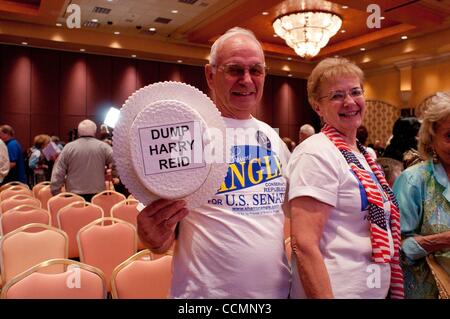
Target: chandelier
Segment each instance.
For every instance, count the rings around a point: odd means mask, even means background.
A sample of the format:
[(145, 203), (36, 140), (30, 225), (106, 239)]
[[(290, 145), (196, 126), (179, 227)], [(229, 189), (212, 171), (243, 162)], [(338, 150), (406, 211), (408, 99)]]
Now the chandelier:
[(303, 11), (284, 15), (277, 18), (272, 24), (276, 34), (285, 40), (286, 44), (295, 50), (296, 54), (304, 58), (312, 57), (318, 54), (320, 50), (326, 45), (331, 37), (335, 35), (342, 25), (342, 19), (334, 13), (322, 11)]

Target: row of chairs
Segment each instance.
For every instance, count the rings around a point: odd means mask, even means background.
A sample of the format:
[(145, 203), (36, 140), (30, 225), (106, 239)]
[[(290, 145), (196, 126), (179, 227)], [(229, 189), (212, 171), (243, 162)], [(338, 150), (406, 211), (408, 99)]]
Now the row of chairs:
[[(113, 298), (149, 298), (154, 297), (163, 298), (167, 296), (171, 278), (171, 256), (162, 256), (160, 261), (153, 260), (158, 257), (151, 254), (147, 249), (136, 254), (136, 235), (134, 226), (124, 221), (110, 217), (99, 219), (83, 227), (77, 234), (77, 242), (80, 253), (80, 260), (83, 265), (88, 265), (104, 283), (104, 291), (112, 291)], [(63, 231), (48, 225), (40, 224), (28, 224), (6, 235), (0, 242), (0, 263), (2, 279), (5, 284), (1, 295), (5, 298), (15, 296), (41, 298), (52, 297), (61, 298), (53, 294), (55, 286), (43, 292), (39, 289), (22, 290), (30, 281), (42, 285), (60, 283), (59, 289), (67, 289), (61, 283), (61, 279), (71, 275), (63, 266), (68, 264), (69, 243), (67, 234)], [(20, 293), (9, 296), (7, 291), (11, 291), (11, 287), (16, 287)], [(71, 293), (66, 297), (75, 298), (81, 291)], [(76, 282), (78, 273), (74, 273), (71, 278)], [(47, 262), (56, 258), (65, 262)], [(87, 299), (93, 295), (82, 295)], [(108, 221), (113, 224), (104, 225)], [(82, 269), (87, 267), (78, 267)]]

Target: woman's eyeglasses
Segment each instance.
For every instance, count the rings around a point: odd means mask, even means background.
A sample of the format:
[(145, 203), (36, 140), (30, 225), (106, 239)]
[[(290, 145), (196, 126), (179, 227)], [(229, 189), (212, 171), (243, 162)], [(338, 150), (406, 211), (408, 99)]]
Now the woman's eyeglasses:
[(320, 97), (319, 96), (319, 100), (326, 98), (330, 101), (335, 102), (343, 102), (345, 99), (347, 95), (348, 95), (353, 98), (358, 98), (364, 95), (364, 91), (362, 88), (356, 87), (354, 88), (353, 88), (348, 91), (340, 90), (332, 91), (327, 95)]
[(245, 74), (246, 70), (248, 70), (249, 74), (254, 77), (259, 77), (264, 76), (265, 72), (266, 72), (265, 67), (263, 64), (256, 64), (249, 66), (247, 66), (239, 64), (224, 64), (219, 66), (213, 65), (213, 66), (222, 71), (227, 75), (231, 77), (236, 77), (234, 78), (243, 77)]

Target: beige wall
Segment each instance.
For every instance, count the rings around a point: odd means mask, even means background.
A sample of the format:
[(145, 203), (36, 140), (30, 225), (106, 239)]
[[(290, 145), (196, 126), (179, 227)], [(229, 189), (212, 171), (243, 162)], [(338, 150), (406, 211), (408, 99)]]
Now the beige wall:
[(380, 100), (386, 102), (395, 106), (400, 107), (401, 103), (399, 95), (400, 79), (400, 74), (398, 70), (390, 70), (385, 72), (367, 76), (365, 82), (364, 86), (366, 99), (375, 100)]

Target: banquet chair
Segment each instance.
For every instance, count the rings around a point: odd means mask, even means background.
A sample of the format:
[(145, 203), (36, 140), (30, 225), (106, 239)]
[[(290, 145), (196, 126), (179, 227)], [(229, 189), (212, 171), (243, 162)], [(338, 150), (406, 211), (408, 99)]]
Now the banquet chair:
[(0, 204), (0, 211), (2, 214), (6, 212), (11, 209), (21, 205), (27, 205), (34, 206), (38, 208), (41, 208), (41, 202), (37, 199), (33, 197), (31, 197), (27, 195), (19, 194), (20, 195), (15, 195), (6, 199), (1, 201)]
[(0, 193), (0, 200), (2, 200), (2, 201), (13, 196), (18, 195), (28, 195), (29, 197), (33, 197), (33, 195), (32, 191), (28, 188), (24, 188), (23, 186), (18, 185), (7, 188)]
[[(68, 259), (59, 258), (47, 260), (32, 267), (11, 279), (2, 290), (1, 299), (106, 299), (106, 283), (104, 275), (98, 268)], [(63, 266), (58, 273), (42, 273), (42, 270), (50, 266), (56, 266), (54, 265)]]
[[(46, 186), (50, 186), (50, 181), (43, 181), (33, 186), (32, 191), (35, 198), (38, 198), (39, 191), (44, 187)], [(47, 206), (43, 206), (41, 207), (45, 207)]]
[(166, 255), (154, 261), (151, 257), (151, 252), (148, 250), (142, 250), (117, 266), (114, 270), (111, 277), (112, 298), (117, 299), (148, 299), (155, 298), (162, 299), (168, 297), (170, 289), (172, 274), (172, 256)]
[[(0, 231), (1, 237), (16, 229), (25, 225), (33, 223), (37, 223), (42, 224), (51, 225), (51, 219), (50, 214), (46, 210), (36, 207), (26, 205), (22, 205), (14, 209), (9, 210), (5, 213), (0, 216)], [(30, 208), (24, 211), (19, 209), (23, 206)]]
[(78, 201), (85, 201), (84, 198), (76, 194), (68, 192), (64, 192), (56, 195), (50, 198), (47, 203), (47, 208), (51, 216), (52, 220), (52, 226), (57, 227), (57, 219), (56, 217), (59, 210), (64, 207), (71, 203)]
[(5, 190), (14, 186), (17, 186), (22, 187), (26, 189), (29, 189), (29, 187), (28, 185), (18, 181), (13, 181), (8, 183), (7, 183), (1, 186), (0, 189), (0, 193), (4, 190)]
[[(126, 221), (130, 223), (137, 228), (137, 216), (139, 212), (136, 207), (139, 202), (134, 199), (126, 199), (114, 205), (111, 209), (111, 217), (120, 219)], [(138, 251), (143, 249), (146, 247), (142, 243), (138, 237)]]
[(79, 252), (76, 239), (78, 231), (86, 225), (93, 221), (103, 217), (104, 213), (101, 207), (85, 201), (78, 201), (69, 204), (66, 206), (60, 209), (56, 217), (58, 228), (66, 232), (69, 242), (69, 258), (75, 258), (79, 257)]
[(111, 215), (110, 211), (113, 206), (118, 203), (126, 199), (124, 195), (113, 190), (106, 190), (99, 193), (92, 197), (91, 202), (96, 205), (100, 206), (103, 210), (105, 215), (105, 217), (110, 217)]
[[(68, 252), (68, 239), (66, 234), (62, 231), (56, 228), (43, 224), (32, 223), (21, 227), (3, 236), (0, 242), (0, 266), (2, 283), (5, 284), (15, 276), (38, 263), (49, 259), (58, 258), (67, 258)], [(54, 272), (62, 269), (58, 265), (44, 270), (47, 272)], [(29, 232), (29, 230), (38, 228), (42, 231), (34, 232)]]
[[(119, 219), (110, 217), (107, 217), (96, 220), (82, 228), (77, 235), (77, 240), (80, 256), (80, 261), (99, 268), (103, 271), (107, 280), (108, 288), (110, 292), (110, 283), (111, 275), (115, 267), (136, 253), (137, 239), (135, 227), (129, 223)], [(109, 225), (104, 225), (105, 220), (113, 223)]]
[(41, 203), (41, 207), (45, 209), (48, 209), (48, 200), (54, 196), (52, 195), (50, 185), (48, 185), (43, 187), (39, 190), (39, 191), (36, 197)]

